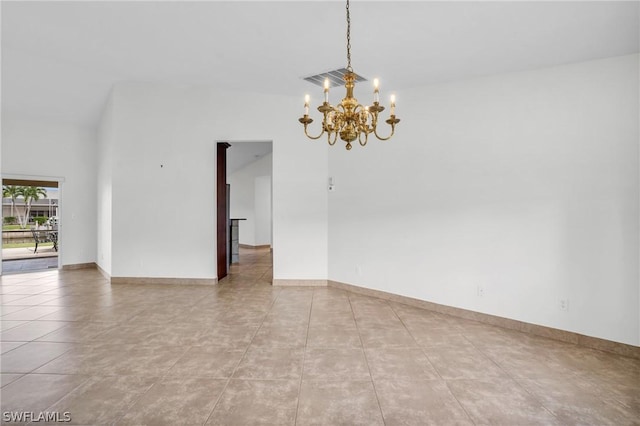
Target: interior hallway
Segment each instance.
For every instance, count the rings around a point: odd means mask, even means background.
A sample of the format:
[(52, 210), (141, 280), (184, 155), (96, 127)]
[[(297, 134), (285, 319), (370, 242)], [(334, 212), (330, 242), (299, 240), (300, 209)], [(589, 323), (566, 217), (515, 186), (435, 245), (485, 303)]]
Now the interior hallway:
[(110, 285), (97, 270), (53, 271), (1, 276), (2, 369), (1, 412), (69, 412), (73, 424), (266, 424), (275, 425), (298, 424), (354, 425), (395, 424), (581, 424), (614, 425), (637, 424), (640, 414), (640, 361), (515, 332), (329, 288), (280, 288), (271, 286), (271, 255), (268, 250), (241, 250), (241, 261), (218, 286), (144, 285)]

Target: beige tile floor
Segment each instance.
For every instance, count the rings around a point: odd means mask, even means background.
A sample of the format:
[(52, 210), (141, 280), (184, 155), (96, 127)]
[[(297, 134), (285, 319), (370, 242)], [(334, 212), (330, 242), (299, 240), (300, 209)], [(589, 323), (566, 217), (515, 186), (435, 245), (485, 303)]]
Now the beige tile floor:
[(95, 270), (50, 271), (1, 277), (1, 412), (70, 412), (73, 424), (113, 424), (326, 425), (475, 424), (524, 425), (546, 424), (615, 425), (640, 424), (640, 361), (480, 324), (329, 288), (272, 288), (271, 256), (267, 250), (243, 250), (241, 262), (219, 286), (111, 285)]

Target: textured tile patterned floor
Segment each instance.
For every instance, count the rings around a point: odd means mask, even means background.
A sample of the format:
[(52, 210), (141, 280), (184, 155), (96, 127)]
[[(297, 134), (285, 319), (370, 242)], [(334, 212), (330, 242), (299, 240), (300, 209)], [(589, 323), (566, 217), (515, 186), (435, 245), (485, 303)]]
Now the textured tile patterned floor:
[(271, 258), (268, 250), (242, 250), (241, 262), (219, 286), (110, 285), (94, 270), (50, 271), (1, 277), (1, 412), (69, 412), (73, 424), (359, 425), (458, 424), (534, 425), (539, 424), (623, 425), (640, 424), (640, 361), (519, 333), (329, 288), (275, 288), (271, 286)]

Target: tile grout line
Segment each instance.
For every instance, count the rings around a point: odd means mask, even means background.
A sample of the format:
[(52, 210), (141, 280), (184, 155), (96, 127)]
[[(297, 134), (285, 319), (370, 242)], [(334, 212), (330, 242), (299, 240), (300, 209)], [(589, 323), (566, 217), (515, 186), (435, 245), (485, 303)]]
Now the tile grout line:
[(280, 292), (278, 292), (277, 296), (272, 300), (269, 309), (265, 312), (267, 312), (262, 319), (259, 326), (254, 333), (241, 357), (240, 357), (233, 370), (229, 376), (224, 386), (210, 412), (203, 424), (204, 425), (210, 421), (211, 417), (215, 411), (223, 396), (228, 386), (242, 361), (245, 357), (248, 352), (255, 337), (264, 324), (269, 313), (273, 308), (276, 301), (280, 296)]
[(388, 303), (391, 309), (402, 324), (405, 329), (414, 340), (416, 344), (420, 349), (436, 373), (444, 383), (446, 388), (450, 395), (454, 398), (458, 405), (462, 410), (470, 421), (475, 425), (477, 424), (473, 418), (464, 406), (457, 397), (451, 390), (449, 386), (448, 380), (444, 379), (441, 374), (433, 363), (430, 359), (423, 346), (419, 344), (415, 337), (408, 328), (402, 319), (397, 313), (393, 307), (391, 303)]
[[(129, 410), (135, 406), (145, 395), (159, 383), (163, 379), (160, 377), (155, 377), (156, 380), (143, 392), (141, 392), (139, 396), (125, 408), (123, 408), (121, 413), (114, 418), (109, 424), (118, 424), (119, 421), (128, 414)], [(146, 376), (126, 375), (116, 375), (112, 377), (132, 377), (141, 378)], [(105, 377), (103, 376), (90, 376), (93, 377)]]
[[(51, 359), (39, 365), (33, 369), (26, 373), (18, 372), (19, 373), (7, 371), (0, 371), (0, 373), (5, 374), (23, 374), (25, 375), (32, 374), (38, 369), (52, 362), (61, 357), (74, 348), (70, 348)], [(39, 342), (32, 340), (22, 345), (7, 352), (9, 353), (26, 345), (32, 343), (47, 343), (60, 344), (56, 342)], [(66, 344), (75, 345), (75, 343), (71, 343), (63, 342)], [(1, 355), (6, 355), (5, 353)]]
[[(71, 347), (59, 355), (28, 372), (12, 383), (14, 383), (30, 375), (35, 374), (40, 374), (34, 372), (39, 369), (61, 357), (69, 352), (75, 348)], [(88, 381), (89, 381), (92, 376), (90, 375), (75, 387), (61, 397), (52, 404), (46, 408), (48, 409), (51, 408), (56, 404), (71, 394)], [(76, 342), (62, 342), (66, 344), (76, 345)], [(35, 339), (30, 341), (24, 344), (33, 343), (38, 343)], [(50, 333), (46, 333), (45, 335), (38, 337), (39, 338), (43, 337), (56, 331), (56, 329)], [(83, 375), (78, 375), (74, 374), (74, 376), (81, 376)], [(53, 343), (51, 342), (42, 342), (45, 343)], [(18, 347), (25, 346), (22, 345)]]
[[(113, 423), (116, 424), (120, 421), (126, 416), (130, 409), (134, 407), (138, 402), (163, 380), (168, 377), (168, 373), (187, 352), (193, 348), (193, 345), (190, 345), (184, 352), (177, 357), (175, 361), (171, 366), (167, 368), (164, 374), (154, 378), (156, 379), (153, 383), (122, 411), (122, 413), (113, 420)], [(145, 377), (143, 376), (139, 376), (133, 375), (133, 377)], [(130, 375), (117, 375), (120, 376), (125, 376), (125, 377)]]
[[(62, 396), (60, 398), (50, 405), (44, 410), (42, 411), (48, 411), (68, 396), (72, 394), (79, 388), (92, 379), (90, 378), (97, 377), (92, 375), (87, 375), (85, 379), (81, 381), (78, 385)], [(77, 376), (82, 376), (80, 375), (74, 375)], [(24, 377), (27, 375), (23, 376)]]
[(306, 331), (304, 348), (303, 349), (303, 356), (299, 384), (297, 396), (297, 401), (295, 414), (294, 419), (294, 425), (297, 425), (300, 400), (301, 393), (305, 366), (307, 347), (310, 328), (311, 318), (316, 289), (312, 289), (312, 294), (308, 317), (307, 329)]
[(429, 364), (433, 369), (436, 373), (440, 380), (444, 380), (440, 373), (436, 367), (432, 362), (422, 346), (418, 342), (415, 337), (407, 327), (404, 322), (393, 308), (390, 303), (386, 302), (394, 314), (398, 319), (404, 328), (414, 341), (416, 345), (420, 350), (423, 354), (429, 363)]
[(386, 422), (378, 394), (375, 384), (374, 378), (370, 367), (369, 362), (360, 331), (351, 299), (351, 295), (347, 293), (347, 297), (353, 318), (361, 345), (367, 368), (369, 372), (371, 382), (376, 400), (380, 413), (382, 422), (386, 425)]
[[(498, 367), (501, 371), (505, 373), (509, 380), (516, 384), (520, 388), (533, 398), (537, 402), (538, 402), (543, 409), (553, 416), (553, 418), (558, 418), (552, 411), (545, 406), (541, 400), (540, 400), (533, 394), (527, 389), (519, 383), (517, 379), (506, 369), (484, 351), (481, 346), (477, 345), (463, 334), (462, 335), (471, 345), (475, 349), (483, 356), (492, 363)], [(449, 385), (449, 381), (446, 381), (449, 392), (458, 400), (457, 396), (454, 394)]]

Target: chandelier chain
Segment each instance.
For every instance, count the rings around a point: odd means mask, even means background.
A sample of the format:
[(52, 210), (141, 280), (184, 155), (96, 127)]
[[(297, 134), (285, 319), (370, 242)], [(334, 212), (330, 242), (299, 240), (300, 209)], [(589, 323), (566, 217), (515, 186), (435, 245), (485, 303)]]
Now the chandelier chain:
[(350, 17), (349, 0), (347, 0), (346, 5), (347, 30), (347, 61), (348, 61), (346, 69), (350, 72), (354, 72), (353, 71), (351, 64), (351, 51), (350, 34), (350, 30), (351, 22)]

